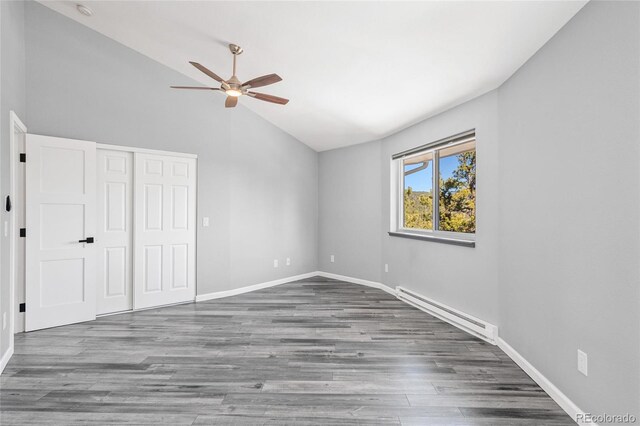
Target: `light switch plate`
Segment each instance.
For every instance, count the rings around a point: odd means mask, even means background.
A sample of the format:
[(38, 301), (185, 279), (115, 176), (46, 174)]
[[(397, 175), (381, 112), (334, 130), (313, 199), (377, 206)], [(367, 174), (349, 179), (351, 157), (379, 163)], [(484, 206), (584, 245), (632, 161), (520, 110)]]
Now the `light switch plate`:
[(273, 264), (274, 268), (278, 268), (278, 260), (276, 259), (274, 259)]
[(203, 217), (202, 224), (203, 227), (208, 227), (210, 226), (210, 222), (209, 217)]

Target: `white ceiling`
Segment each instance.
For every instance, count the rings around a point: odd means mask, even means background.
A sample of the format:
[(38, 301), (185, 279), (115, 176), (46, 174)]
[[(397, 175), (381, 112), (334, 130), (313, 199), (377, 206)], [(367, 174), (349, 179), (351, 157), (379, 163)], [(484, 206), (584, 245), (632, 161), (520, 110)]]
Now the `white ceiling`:
[[(257, 91), (290, 98), (289, 105), (281, 106), (242, 97), (240, 103), (318, 151), (365, 142), (386, 136), (428, 117), (496, 88), (510, 76), (565, 24), (587, 2), (583, 1), (421, 2), (290, 2), (84, 1), (95, 13), (87, 18), (76, 11), (74, 1), (48, 1), (43, 4), (131, 48), (205, 84), (217, 87), (216, 83), (189, 65), (188, 60), (200, 62), (224, 78), (231, 77), (231, 57), (226, 45), (232, 41), (245, 49), (238, 62), (238, 77), (244, 81), (274, 71), (285, 80)], [(218, 93), (202, 93), (202, 96), (218, 96), (222, 104), (224, 97)]]

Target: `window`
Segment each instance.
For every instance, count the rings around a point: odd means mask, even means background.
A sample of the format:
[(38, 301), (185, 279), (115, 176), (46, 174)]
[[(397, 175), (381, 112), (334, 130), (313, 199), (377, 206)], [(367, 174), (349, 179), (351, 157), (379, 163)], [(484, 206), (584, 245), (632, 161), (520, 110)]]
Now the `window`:
[(394, 155), (393, 160), (398, 170), (398, 197), (394, 196), (398, 215), (396, 226), (391, 235), (410, 234), (414, 236), (424, 236), (428, 239), (458, 239), (466, 241), (473, 241), (476, 229), (476, 149), (475, 132), (471, 131), (440, 141)]

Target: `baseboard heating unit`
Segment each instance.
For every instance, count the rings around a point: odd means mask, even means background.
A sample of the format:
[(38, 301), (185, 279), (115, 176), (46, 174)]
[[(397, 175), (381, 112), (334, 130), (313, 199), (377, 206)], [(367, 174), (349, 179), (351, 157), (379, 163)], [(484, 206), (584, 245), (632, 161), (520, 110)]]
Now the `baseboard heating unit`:
[(398, 286), (396, 289), (396, 296), (400, 299), (453, 325), (492, 344), (497, 344), (498, 332), (498, 328), (494, 325), (465, 313), (425, 297), (405, 288)]

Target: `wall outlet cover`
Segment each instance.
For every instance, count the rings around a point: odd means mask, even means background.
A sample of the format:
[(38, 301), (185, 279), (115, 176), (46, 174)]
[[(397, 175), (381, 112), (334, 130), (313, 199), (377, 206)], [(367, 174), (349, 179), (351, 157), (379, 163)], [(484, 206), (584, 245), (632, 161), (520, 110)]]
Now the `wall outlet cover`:
[(335, 262), (335, 257), (334, 255), (330, 255), (330, 262), (333, 263)]
[(291, 264), (291, 260), (290, 258), (286, 258), (286, 266), (290, 266)]
[(278, 268), (278, 260), (276, 259), (275, 258), (273, 264), (274, 268)]
[(583, 374), (583, 375), (588, 376), (588, 358), (587, 354), (579, 349), (578, 349), (577, 353), (578, 359), (578, 371)]

